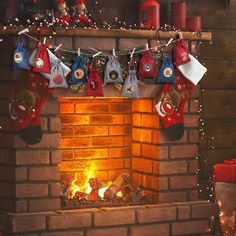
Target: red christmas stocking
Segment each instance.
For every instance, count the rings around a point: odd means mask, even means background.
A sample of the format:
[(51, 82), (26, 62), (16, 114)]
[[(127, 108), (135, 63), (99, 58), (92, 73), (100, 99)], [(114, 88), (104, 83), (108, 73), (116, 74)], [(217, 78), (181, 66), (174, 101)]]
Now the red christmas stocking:
[(48, 80), (41, 76), (33, 73), (29, 73), (29, 78), (18, 81), (12, 89), (11, 100), (9, 103), (9, 108), (10, 118), (16, 130), (19, 134), (22, 139), (28, 144), (32, 145), (37, 143), (41, 141), (42, 136), (42, 132), (40, 124), (40, 113), (43, 106), (53, 90), (48, 88)]
[(159, 115), (166, 132), (167, 136), (172, 140), (178, 140), (183, 136), (184, 132), (184, 110), (186, 102), (190, 97), (195, 86), (190, 81), (183, 77), (183, 76), (176, 68), (175, 72), (176, 76), (176, 84), (164, 84), (163, 87), (161, 96), (160, 100), (156, 106), (157, 111)]

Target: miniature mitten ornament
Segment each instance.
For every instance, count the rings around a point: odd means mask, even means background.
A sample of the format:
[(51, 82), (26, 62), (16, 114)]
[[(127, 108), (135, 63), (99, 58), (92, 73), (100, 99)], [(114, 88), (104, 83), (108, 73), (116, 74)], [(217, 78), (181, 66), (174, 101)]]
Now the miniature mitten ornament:
[(149, 78), (153, 78), (157, 76), (157, 67), (155, 61), (155, 60), (151, 55), (150, 51), (149, 50), (145, 50), (147, 51), (144, 51), (143, 55), (140, 61), (139, 74), (138, 74), (140, 79)]
[(75, 13), (74, 20), (77, 23), (87, 24), (91, 23), (91, 20), (88, 18), (86, 12), (87, 14), (87, 9), (85, 4), (85, 0), (74, 0)]
[(87, 72), (84, 64), (82, 60), (81, 56), (77, 56), (74, 60), (74, 63), (72, 67), (72, 71), (71, 75), (70, 80), (69, 82), (73, 84), (75, 84), (82, 83), (87, 81)]
[(11, 91), (11, 99), (9, 103), (9, 107), (10, 119), (16, 130), (19, 134), (22, 139), (28, 144), (32, 145), (37, 143), (41, 141), (42, 135), (42, 130), (40, 124), (40, 113), (43, 106), (47, 100), (53, 90), (48, 88), (48, 80), (38, 74), (33, 73), (29, 73), (29, 77), (27, 79), (19, 80), (14, 86)]
[(71, 23), (71, 17), (68, 12), (69, 11), (66, 3), (65, 0), (56, 0), (56, 5), (59, 21), (60, 24), (67, 24), (67, 25)]
[(186, 78), (191, 81), (194, 85), (197, 85), (198, 83), (202, 78), (207, 71), (207, 68), (202, 65), (195, 57), (190, 54), (189, 53), (190, 60), (188, 63), (177, 66), (180, 71), (184, 76)]
[(172, 59), (170, 56), (165, 56), (163, 59), (162, 65), (159, 71), (159, 74), (157, 79), (157, 83), (175, 83), (174, 64), (173, 66)]
[(29, 56), (27, 51), (25, 47), (25, 42), (21, 39), (20, 39), (17, 44), (14, 52), (13, 69), (23, 69), (30, 70), (29, 60)]
[(122, 96), (126, 97), (135, 98), (139, 98), (139, 91), (138, 80), (137, 78), (135, 69), (130, 69), (129, 72), (129, 74), (124, 83), (123, 89), (122, 92)]
[(188, 52), (188, 48), (183, 39), (177, 39), (175, 44), (174, 53), (174, 63), (177, 68), (180, 65), (188, 63), (190, 60), (189, 54)]
[(33, 69), (34, 72), (45, 73), (51, 74), (51, 68), (49, 56), (47, 48), (47, 45), (43, 43), (39, 43), (38, 45), (38, 49), (36, 53), (35, 58)]
[(86, 85), (85, 92), (85, 96), (103, 96), (103, 92), (102, 81), (99, 75), (98, 74), (98, 69), (93, 67), (92, 67), (90, 71), (90, 73), (87, 84)]
[(104, 81), (106, 83), (123, 83), (123, 80), (121, 72), (121, 66), (119, 62), (118, 61), (116, 56), (109, 56), (109, 60), (106, 65)]
[(159, 115), (166, 132), (167, 136), (172, 140), (178, 140), (183, 136), (184, 132), (184, 110), (186, 102), (190, 97), (195, 86), (190, 81), (183, 77), (183, 76), (176, 68), (175, 72), (176, 76), (176, 84), (164, 84), (163, 86), (160, 100), (156, 106), (157, 111)]

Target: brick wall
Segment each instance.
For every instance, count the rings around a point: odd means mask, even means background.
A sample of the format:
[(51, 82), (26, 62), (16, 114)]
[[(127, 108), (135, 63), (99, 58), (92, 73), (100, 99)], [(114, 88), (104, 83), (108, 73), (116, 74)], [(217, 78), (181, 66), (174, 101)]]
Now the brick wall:
[(195, 90), (193, 95), (186, 106), (185, 113), (185, 131), (184, 135), (180, 140), (173, 142), (168, 139), (165, 134), (157, 113), (155, 107), (157, 100), (153, 99), (144, 99), (134, 100), (132, 104), (133, 118), (132, 141), (132, 161), (133, 177), (136, 183), (140, 184), (144, 189), (148, 190), (149, 195), (153, 197), (154, 202), (159, 202), (161, 203), (177, 201), (189, 201), (197, 199), (197, 179), (198, 163), (197, 159), (198, 155), (198, 127), (199, 123), (198, 106), (198, 86)]

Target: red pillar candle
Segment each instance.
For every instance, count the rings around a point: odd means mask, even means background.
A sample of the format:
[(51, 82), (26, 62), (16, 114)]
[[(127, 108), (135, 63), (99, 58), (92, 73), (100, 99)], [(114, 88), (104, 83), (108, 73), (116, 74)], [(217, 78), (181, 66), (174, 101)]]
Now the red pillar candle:
[(147, 29), (156, 28), (154, 29), (159, 29), (160, 27), (160, 3), (155, 0), (143, 0), (140, 4), (139, 6), (140, 10), (140, 21), (139, 23), (141, 28)]
[(202, 21), (200, 16), (188, 16), (186, 19), (186, 29), (192, 31), (201, 31), (202, 25)]
[(177, 29), (185, 29), (186, 25), (186, 2), (182, 1), (173, 1), (171, 4), (171, 25)]

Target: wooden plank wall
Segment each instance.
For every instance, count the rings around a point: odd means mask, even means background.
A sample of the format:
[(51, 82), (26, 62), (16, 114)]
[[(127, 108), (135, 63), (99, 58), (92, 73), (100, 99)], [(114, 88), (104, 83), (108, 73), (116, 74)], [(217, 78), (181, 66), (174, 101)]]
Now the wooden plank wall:
[[(214, 147), (214, 150), (210, 151), (210, 158), (216, 161), (221, 161), (229, 158), (236, 157), (236, 92), (236, 0), (231, 0), (230, 8), (226, 10), (222, 7), (221, 1), (212, 0), (202, 1), (189, 1), (198, 3), (194, 5), (202, 5), (198, 10), (203, 17), (203, 21), (204, 29), (213, 32), (213, 45), (203, 44), (200, 50), (200, 58), (205, 62), (208, 69), (207, 75), (202, 82), (201, 85), (205, 90), (202, 97), (206, 130), (210, 138), (213, 137), (210, 141), (210, 146)], [(206, 149), (206, 142), (201, 142), (201, 150)]]
[[(231, 0), (230, 9), (224, 9), (224, 0), (187, 0), (188, 10), (188, 14), (197, 15), (202, 15), (204, 30), (210, 30), (213, 34), (213, 40), (212, 44), (205, 43), (201, 45), (200, 52), (201, 61), (203, 61), (208, 69), (207, 76), (201, 81), (201, 88), (205, 90), (201, 94), (201, 101), (203, 111), (201, 115), (205, 127), (203, 132), (205, 133), (204, 139), (200, 139), (200, 167), (204, 165), (204, 160), (209, 158), (209, 162), (211, 167), (216, 163), (222, 162), (226, 159), (236, 158), (236, 0)], [(204, 178), (204, 172), (200, 177)]]

